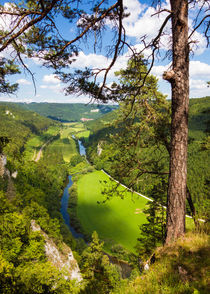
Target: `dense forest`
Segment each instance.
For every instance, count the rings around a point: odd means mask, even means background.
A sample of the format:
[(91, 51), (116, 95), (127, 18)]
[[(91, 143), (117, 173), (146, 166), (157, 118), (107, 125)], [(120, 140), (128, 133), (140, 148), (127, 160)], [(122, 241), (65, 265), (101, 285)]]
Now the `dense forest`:
[(30, 103), (28, 104), (20, 103), (21, 106), (26, 109), (31, 110), (38, 113), (38, 114), (51, 118), (51, 119), (60, 121), (64, 122), (68, 122), (79, 121), (83, 118), (88, 119), (94, 119), (98, 118), (104, 114), (109, 112), (118, 107), (116, 106), (108, 105), (86, 104), (78, 103), (74, 104), (48, 103)]

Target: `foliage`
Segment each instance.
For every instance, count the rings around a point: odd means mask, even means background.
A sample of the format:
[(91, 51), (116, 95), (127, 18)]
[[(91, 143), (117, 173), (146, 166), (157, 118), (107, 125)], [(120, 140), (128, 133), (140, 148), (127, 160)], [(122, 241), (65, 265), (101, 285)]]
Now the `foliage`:
[(195, 234), (189, 233), (184, 238), (180, 238), (176, 243), (171, 244), (171, 246), (158, 247), (155, 252), (156, 258), (155, 264), (151, 265), (149, 271), (146, 271), (129, 283), (116, 291), (112, 293), (121, 294), (127, 294), (140, 293), (144, 294), (149, 293), (165, 294), (188, 293), (200, 293), (207, 294), (209, 291), (208, 270), (209, 266), (209, 236), (204, 234)]
[[(151, 198), (153, 197), (152, 188), (158, 185), (162, 176), (161, 172), (165, 173), (165, 180), (167, 177), (169, 157), (167, 149), (168, 143), (168, 124), (161, 121), (162, 111), (161, 106), (157, 114), (160, 118), (159, 124), (154, 122), (154, 126), (146, 123), (145, 130), (140, 131), (140, 126), (143, 122), (139, 111), (139, 120), (136, 118), (130, 121), (116, 125), (116, 119), (117, 115), (111, 119), (106, 120), (106, 116), (94, 122), (89, 122), (86, 124), (92, 131), (88, 143), (86, 143), (88, 159), (99, 169), (103, 168), (110, 174), (121, 182), (139, 192), (147, 195)], [(209, 199), (208, 188), (210, 170), (209, 169), (209, 159), (208, 140), (208, 127), (209, 97), (194, 99), (190, 99), (189, 134), (188, 163), (188, 186), (199, 217), (208, 217), (209, 213), (207, 208)], [(100, 156), (97, 155), (98, 145), (102, 147), (102, 152)], [(123, 115), (122, 106), (118, 111), (118, 117)], [(191, 213), (187, 204), (187, 213)], [(166, 201), (166, 194), (162, 200)], [(143, 111), (143, 105), (139, 110)], [(137, 146), (134, 144), (138, 140)], [(137, 116), (138, 112), (134, 111)], [(165, 114), (167, 119), (167, 112)]]
[(21, 108), (16, 104), (10, 103), (6, 103), (0, 102), (0, 114), (1, 118), (0, 123), (1, 137), (6, 137), (8, 141), (7, 145), (4, 148), (4, 153), (8, 156), (8, 160), (11, 161), (13, 166), (21, 158), (21, 154), (24, 150), (26, 142), (31, 135), (40, 135), (50, 126), (54, 124), (52, 121), (37, 114), (30, 111), (26, 111)]
[[(83, 118), (92, 119), (96, 119), (111, 111), (116, 108), (115, 106), (107, 105), (100, 105), (88, 104), (88, 105), (80, 103), (73, 104), (69, 103), (67, 104), (61, 103), (63, 104), (57, 103), (30, 103), (26, 105), (24, 104), (19, 104), (26, 109), (36, 112), (39, 114), (58, 121), (63, 122), (78, 122)], [(94, 111), (94, 110), (99, 110), (95, 112)]]
[(85, 249), (82, 255), (81, 264), (82, 272), (84, 277), (86, 281), (86, 285), (84, 293), (108, 293), (116, 287), (117, 283), (119, 283), (120, 277), (116, 267), (114, 265), (110, 264), (108, 256), (104, 255), (103, 250), (103, 243), (101, 243), (95, 230), (92, 235), (92, 241), (87, 249)]
[(79, 155), (75, 155), (71, 158), (70, 163), (71, 165), (75, 167), (76, 165), (83, 161), (82, 157), (78, 154)]
[(152, 196), (154, 200), (147, 203), (147, 208), (142, 211), (147, 215), (147, 223), (140, 226), (140, 237), (138, 238), (137, 251), (141, 259), (145, 255), (147, 256), (151, 254), (153, 250), (157, 247), (157, 245), (161, 243), (163, 244), (165, 239), (166, 212), (164, 207), (165, 203), (163, 203), (163, 195), (166, 191), (167, 182), (163, 178), (160, 183), (152, 188)]
[(18, 90), (18, 85), (17, 83), (13, 84), (9, 84), (11, 83), (5, 78), (9, 75), (20, 73), (20, 72), (17, 65), (15, 64), (13, 60), (5, 59), (7, 58), (0, 57), (0, 93), (5, 93), (10, 94)]

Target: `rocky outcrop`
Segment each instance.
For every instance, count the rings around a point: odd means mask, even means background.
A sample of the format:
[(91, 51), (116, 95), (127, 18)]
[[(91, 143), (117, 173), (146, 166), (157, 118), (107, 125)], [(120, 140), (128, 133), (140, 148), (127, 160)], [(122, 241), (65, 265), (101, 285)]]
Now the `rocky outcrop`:
[(7, 158), (4, 154), (0, 154), (0, 176), (2, 177), (6, 172), (6, 168), (5, 167), (7, 162)]
[(102, 147), (103, 142), (102, 141), (98, 143), (97, 148), (97, 155), (100, 156), (103, 150)]
[(47, 234), (42, 231), (39, 225), (38, 226), (34, 220), (32, 220), (31, 223), (31, 229), (34, 231), (38, 231), (44, 236), (45, 240), (45, 252), (48, 259), (54, 266), (60, 269), (64, 270), (66, 279), (77, 280), (75, 281), (80, 282), (82, 279), (79, 267), (76, 260), (75, 259), (71, 250), (64, 242), (62, 245), (62, 252), (59, 250), (53, 240), (49, 238)]

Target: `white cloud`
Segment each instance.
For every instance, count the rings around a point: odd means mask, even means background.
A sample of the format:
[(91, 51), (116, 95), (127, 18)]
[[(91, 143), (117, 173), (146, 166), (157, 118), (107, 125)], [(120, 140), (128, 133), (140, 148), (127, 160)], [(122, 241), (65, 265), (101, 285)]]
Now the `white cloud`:
[[(210, 79), (210, 66), (209, 64), (198, 61), (190, 61), (190, 77), (197, 78), (199, 78)], [(155, 66), (152, 68), (152, 72), (153, 74), (159, 76), (157, 77), (162, 77), (163, 72), (169, 69), (170, 68), (170, 64), (163, 66)]]
[[(169, 12), (163, 12), (159, 14), (153, 15), (158, 11), (153, 7), (140, 4), (138, 0), (127, 0), (125, 6), (127, 6), (130, 13), (129, 17), (124, 19), (123, 22), (127, 35), (131, 37), (135, 37), (138, 41), (142, 36), (147, 36), (147, 42), (151, 41), (152, 39), (156, 37), (158, 31), (165, 19)], [(169, 43), (170, 39), (168, 35), (170, 32), (170, 21), (166, 27), (165, 33), (166, 31), (168, 37), (162, 37), (161, 42), (161, 46), (165, 49), (169, 49)], [(162, 9), (169, 9), (169, 0), (162, 4)]]
[(72, 64), (72, 67), (77, 68), (93, 67), (96, 68), (107, 67), (111, 61), (111, 60), (106, 57), (102, 55), (95, 54), (91, 54), (85, 55), (85, 53), (81, 51), (80, 51), (76, 61)]
[(144, 10), (147, 6), (148, 5), (142, 4), (137, 0), (124, 0), (124, 7), (126, 7), (127, 8), (125, 12), (131, 14), (123, 20), (124, 24), (124, 25), (128, 26), (131, 25), (137, 21), (138, 21), (139, 16)]
[(162, 77), (164, 71), (168, 71), (167, 70), (169, 67), (169, 65), (165, 65), (167, 66), (153, 66), (151, 73), (154, 75), (155, 75), (159, 78), (163, 78)]
[(59, 78), (57, 78), (59, 77), (53, 74), (48, 74), (50, 75), (44, 75), (43, 79), (43, 83), (44, 82), (51, 84), (59, 84), (60, 82)]
[(29, 85), (33, 84), (29, 81), (25, 79), (21, 79), (17, 80), (18, 85), (19, 84), (26, 85)]
[(196, 98), (197, 97), (202, 97), (209, 96), (210, 94), (209, 87), (208, 89), (206, 81), (197, 79), (196, 80), (192, 79), (190, 79), (190, 97)]
[[(112, 59), (106, 57), (102, 55), (94, 54), (87, 54), (86, 56), (84, 52), (79, 52), (78, 59), (72, 65), (73, 68), (77, 68), (84, 69), (85, 67), (89, 67), (94, 69), (96, 73), (97, 69), (102, 69), (102, 68), (106, 69), (110, 64), (112, 60)], [(118, 57), (118, 58), (115, 64), (110, 71), (108, 75), (109, 78), (113, 78), (115, 77), (114, 73), (122, 68), (126, 68), (127, 63), (129, 56), (128, 52), (127, 54)], [(103, 77), (104, 71), (103, 71), (97, 76), (99, 77)]]
[[(136, 38), (138, 40), (143, 36), (147, 36), (146, 40), (148, 42), (155, 38), (160, 28), (168, 14), (168, 12), (164, 12), (154, 15), (158, 11), (158, 7), (154, 7), (143, 5), (137, 0), (126, 0), (124, 5), (128, 7), (127, 11), (131, 14), (126, 18), (123, 21), (127, 36)], [(195, 55), (199, 55), (203, 53), (206, 49), (206, 40), (202, 33), (197, 32), (196, 30), (191, 39), (192, 43), (191, 44), (191, 49)], [(164, 35), (162, 36), (160, 41), (161, 49), (167, 50), (171, 48), (171, 21), (169, 20), (164, 30)], [(195, 18), (195, 13), (198, 14), (198, 6), (195, 5), (194, 14), (190, 14), (189, 21), (189, 27), (191, 32), (193, 29), (193, 22)], [(169, 0), (162, 3), (161, 8), (162, 10), (166, 9), (170, 10)]]
[(54, 85), (40, 85), (40, 88), (43, 89), (47, 89), (51, 90), (56, 93), (59, 94), (63, 92), (63, 88), (62, 88), (61, 84), (58, 84)]
[(193, 90), (203, 90), (207, 89), (207, 85), (206, 81), (202, 80), (198, 80), (190, 79), (190, 88)]
[(190, 64), (190, 76), (193, 77), (202, 77), (208, 79), (210, 79), (210, 65), (199, 61), (191, 61)]

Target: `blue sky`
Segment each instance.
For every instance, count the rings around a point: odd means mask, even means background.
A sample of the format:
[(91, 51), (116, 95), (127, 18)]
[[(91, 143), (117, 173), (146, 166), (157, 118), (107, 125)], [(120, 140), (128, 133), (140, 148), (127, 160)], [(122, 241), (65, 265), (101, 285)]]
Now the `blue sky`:
[[(41, 61), (35, 58), (30, 60), (26, 60), (26, 64), (35, 75), (36, 85), (36, 96), (30, 75), (23, 73), (12, 77), (11, 81), (20, 83), (18, 94), (8, 96), (4, 95), (0, 95), (0, 101), (29, 102), (67, 102), (71, 103), (80, 102), (89, 102), (89, 97), (82, 96), (78, 97), (75, 95), (65, 96), (63, 92), (64, 85), (54, 76), (53, 71), (43, 67)], [(158, 15), (150, 16), (156, 12), (155, 8), (150, 6), (152, 1), (124, 0), (124, 3), (130, 15), (123, 23), (127, 33), (127, 39), (138, 51), (143, 46), (140, 42), (140, 36), (147, 34), (148, 41), (155, 37), (160, 26), (168, 13), (164, 12)], [(193, 45), (190, 63), (190, 97), (201, 97), (210, 95), (210, 90), (205, 82), (210, 81), (210, 51), (206, 47), (206, 42), (201, 31), (196, 31), (192, 40), (197, 42)], [(90, 41), (85, 44), (81, 44), (81, 48), (78, 60), (73, 64), (73, 68), (77, 68), (82, 69), (86, 66), (99, 68), (109, 65), (110, 59), (105, 56), (105, 50), (94, 53), (92, 42)], [(160, 59), (156, 61), (155, 65), (152, 71), (159, 79), (159, 90), (170, 97), (170, 87), (168, 83), (162, 80), (162, 73), (170, 67), (170, 60), (162, 58), (170, 47), (170, 23), (166, 29), (166, 35), (161, 39), (162, 49), (161, 51), (162, 55)], [(126, 48), (123, 55), (119, 57), (114, 67), (109, 74), (108, 83), (110, 83), (115, 79), (114, 72), (121, 68), (125, 68), (130, 53)], [(58, 19), (59, 26), (63, 35), (68, 37), (76, 34), (76, 25), (64, 23), (62, 19)], [(198, 10), (197, 6), (189, 10), (189, 23), (191, 29), (193, 21)], [(103, 37), (103, 45), (106, 46), (109, 40), (109, 35), (111, 28), (110, 22), (107, 26), (107, 32)], [(169, 9), (169, 5), (168, 0), (164, 3), (162, 8)], [(5, 20), (0, 19), (0, 27), (5, 24)], [(144, 51), (146, 56), (149, 54), (149, 51)], [(1, 1), (2, 4), (7, 1)]]

